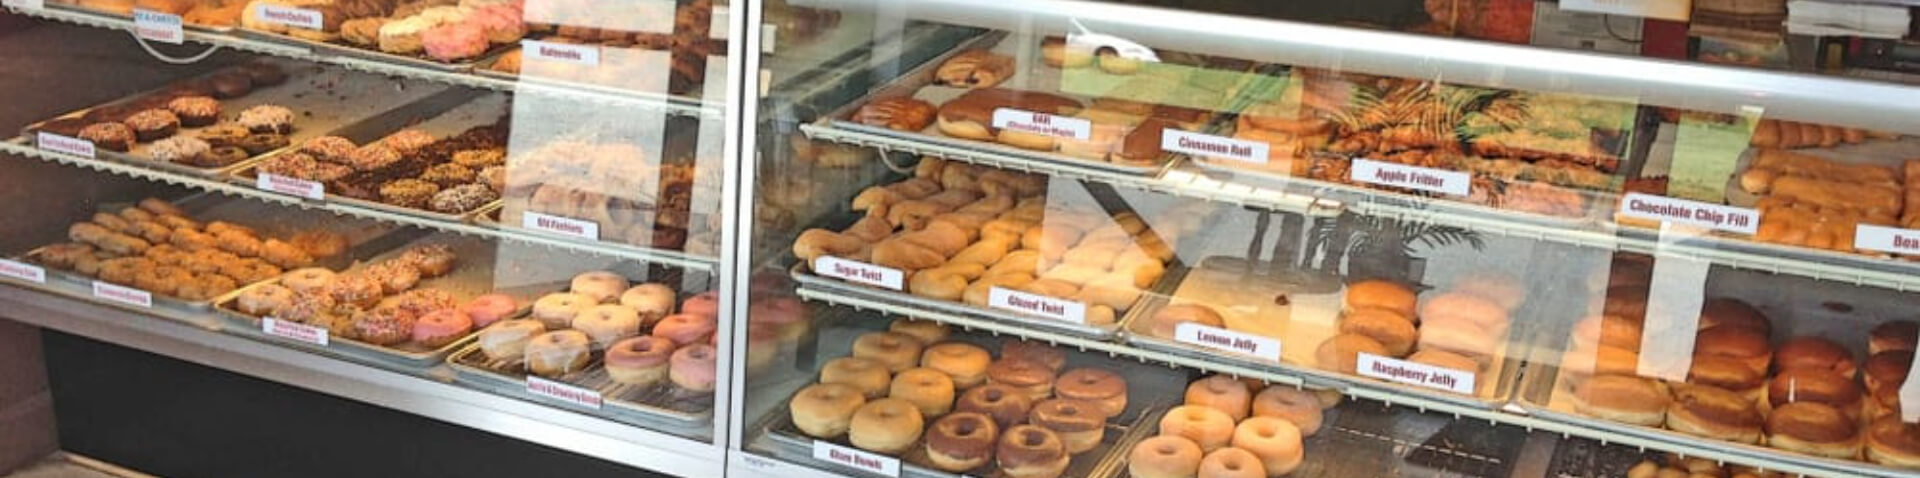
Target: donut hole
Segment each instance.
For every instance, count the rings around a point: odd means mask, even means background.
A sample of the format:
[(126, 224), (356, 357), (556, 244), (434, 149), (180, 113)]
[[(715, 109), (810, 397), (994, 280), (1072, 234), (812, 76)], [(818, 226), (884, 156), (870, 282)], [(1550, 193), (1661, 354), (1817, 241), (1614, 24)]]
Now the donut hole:
[(992, 403), (1000, 402), (1005, 399), (1004, 393), (1000, 390), (996, 389), (990, 389), (983, 392), (982, 396), (987, 402)]
[(968, 437), (973, 435), (979, 431), (979, 427), (974, 423), (970, 421), (963, 421), (956, 424), (954, 431), (954, 435), (962, 437)]
[(1178, 447), (1170, 443), (1163, 443), (1154, 450), (1157, 454), (1168, 456), (1172, 456), (1176, 454), (1180, 451)]
[(1257, 425), (1253, 430), (1256, 435), (1262, 438), (1274, 438), (1277, 434), (1277, 427), (1270, 424)]
[(711, 351), (707, 349), (701, 348), (699, 349), (695, 349), (689, 352), (690, 356), (695, 359), (705, 360), (711, 357)]
[(1057, 411), (1060, 415), (1069, 417), (1079, 416), (1079, 411), (1077, 407), (1069, 406), (1062, 406)]
[(1021, 444), (1030, 447), (1038, 447), (1045, 443), (1045, 436), (1039, 433), (1029, 432), (1027, 433), (1023, 433), (1020, 439)]
[(1229, 471), (1233, 471), (1236, 472), (1241, 470), (1243, 466), (1239, 459), (1229, 457), (1221, 461), (1222, 467)]

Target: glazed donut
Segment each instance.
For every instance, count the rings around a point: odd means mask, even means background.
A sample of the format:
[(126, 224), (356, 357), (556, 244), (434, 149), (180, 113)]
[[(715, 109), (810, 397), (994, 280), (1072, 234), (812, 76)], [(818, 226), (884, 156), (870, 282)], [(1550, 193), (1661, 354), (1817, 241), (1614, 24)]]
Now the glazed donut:
[[(586, 366), (591, 358), (590, 351), (590, 339), (582, 332), (570, 330), (560, 330), (543, 333), (535, 337), (525, 346), (524, 361), (529, 371), (540, 376), (555, 377), (581, 370)], [(363, 322), (356, 320), (356, 325)]]
[(991, 417), (978, 413), (962, 412), (951, 414), (936, 420), (926, 433), (925, 446), (929, 460), (935, 468), (950, 472), (965, 472), (981, 467), (991, 460), (1000, 429)]
[(1301, 435), (1312, 436), (1320, 429), (1323, 418), (1322, 403), (1313, 392), (1284, 385), (1274, 385), (1268, 387), (1255, 396), (1252, 405), (1252, 412), (1255, 417), (1271, 417), (1285, 420), (1295, 425)]
[(1063, 474), (1070, 463), (1070, 457), (1063, 442), (1057, 434), (1048, 429), (1032, 425), (1019, 425), (1007, 429), (1001, 436), (995, 451), (996, 461), (1004, 474), (1010, 478), (1054, 478)]
[(550, 329), (564, 329), (569, 327), (573, 319), (598, 302), (586, 296), (572, 293), (553, 293), (542, 297), (536, 301), (532, 309), (531, 318), (541, 321)]
[(1215, 375), (1193, 382), (1187, 389), (1185, 395), (1185, 405), (1205, 406), (1225, 412), (1233, 421), (1244, 420), (1249, 414), (1251, 397), (1246, 385), (1231, 377), (1224, 375)]
[(915, 272), (908, 281), (908, 291), (915, 295), (946, 301), (961, 301), (964, 292), (970, 281), (979, 277), (986, 271), (982, 265), (969, 263), (951, 264)]
[(1318, 366), (1323, 369), (1349, 374), (1356, 374), (1359, 353), (1367, 353), (1383, 356), (1387, 355), (1387, 348), (1375, 340), (1363, 335), (1343, 333), (1335, 336), (1320, 345), (1315, 354)]
[(1249, 451), (1259, 459), (1266, 474), (1270, 476), (1284, 475), (1291, 472), (1299, 466), (1304, 458), (1302, 446), (1302, 432), (1291, 422), (1276, 417), (1254, 417), (1241, 422), (1236, 428), (1231, 443), (1232, 447)]
[(808, 386), (800, 391), (789, 404), (789, 409), (795, 424), (802, 432), (816, 438), (829, 439), (848, 433), (853, 415), (868, 401), (856, 387), (844, 384), (821, 383)]
[(870, 359), (885, 365), (889, 371), (898, 372), (913, 368), (921, 355), (922, 346), (918, 339), (910, 335), (892, 332), (869, 332), (857, 338), (853, 346), (853, 356)]
[(1003, 360), (1028, 360), (1042, 365), (1052, 371), (1059, 371), (1065, 365), (1065, 354), (1059, 349), (1047, 344), (1023, 340), (1007, 340), (1002, 343), (1001, 355)]
[(643, 283), (626, 290), (619, 297), (619, 304), (632, 307), (637, 311), (645, 326), (650, 326), (658, 322), (664, 317), (673, 313), (677, 300), (677, 294), (670, 288), (664, 285), (655, 283)]
[(988, 383), (1006, 386), (1025, 394), (1032, 400), (1036, 402), (1046, 399), (1052, 395), (1052, 387), (1055, 377), (1054, 371), (1042, 364), (1029, 360), (1004, 358), (988, 367)]
[(973, 388), (985, 382), (987, 378), (986, 371), (990, 365), (991, 359), (990, 354), (984, 349), (974, 345), (954, 342), (935, 345), (926, 349), (921, 356), (921, 365), (947, 374), (959, 389)]
[(1141, 440), (1129, 453), (1128, 470), (1132, 478), (1193, 478), (1197, 475), (1204, 453), (1198, 445), (1191, 440), (1181, 436), (1161, 435)]
[(1109, 417), (1094, 404), (1077, 400), (1059, 399), (1053, 399), (1040, 402), (1031, 409), (1027, 423), (1045, 428), (1054, 432), (1059, 436), (1069, 454), (1079, 454), (1090, 450), (1099, 445), (1105, 436), (1105, 422)]
[(949, 328), (945, 323), (929, 320), (904, 318), (892, 321), (889, 325), (889, 331), (908, 335), (918, 339), (922, 345), (931, 346), (944, 342), (951, 332)]
[(628, 338), (615, 343), (606, 350), (604, 362), (610, 378), (616, 383), (645, 386), (660, 383), (668, 378), (669, 362), (677, 346), (669, 340), (657, 337), (641, 336)]
[(917, 407), (923, 417), (932, 418), (947, 414), (954, 404), (956, 393), (952, 379), (942, 372), (928, 368), (914, 368), (900, 372), (891, 379), (889, 398), (906, 400)]
[(1404, 357), (1411, 352), (1418, 338), (1418, 331), (1411, 322), (1391, 311), (1374, 308), (1351, 310), (1340, 320), (1339, 331), (1344, 334), (1356, 334), (1370, 338), (1382, 345), (1390, 357)]
[(296, 294), (305, 295), (316, 294), (331, 283), (335, 276), (335, 272), (321, 268), (303, 268), (287, 272), (281, 276), (280, 284), (286, 287)]
[(605, 304), (586, 308), (569, 323), (573, 329), (587, 333), (597, 346), (606, 347), (623, 338), (639, 335), (642, 323), (636, 309), (619, 304)]
[(993, 384), (988, 384), (971, 389), (962, 394), (955, 407), (955, 411), (980, 413), (990, 417), (1003, 429), (1026, 420), (1033, 403), (1026, 394), (1006, 386)]
[(841, 357), (828, 362), (821, 371), (820, 383), (843, 383), (853, 387), (869, 398), (885, 397), (889, 390), (891, 375), (884, 364), (868, 359), (856, 357)]
[(1487, 330), (1496, 330), (1504, 328), (1509, 320), (1505, 308), (1498, 303), (1475, 295), (1457, 292), (1442, 294), (1430, 298), (1419, 306), (1419, 317), (1421, 321), (1447, 322), (1456, 320), (1468, 322)]
[(1093, 404), (1099, 408), (1102, 414), (1111, 417), (1120, 415), (1126, 408), (1128, 402), (1127, 383), (1123, 377), (1111, 371), (1093, 368), (1081, 368), (1068, 371), (1060, 376), (1055, 382), (1054, 393), (1061, 398), (1085, 401)]
[(1234, 431), (1234, 422), (1225, 412), (1209, 407), (1193, 405), (1182, 405), (1167, 412), (1160, 422), (1160, 434), (1185, 437), (1200, 445), (1203, 451), (1209, 452), (1228, 445)]
[(867, 402), (853, 414), (848, 434), (850, 443), (861, 449), (887, 454), (898, 454), (907, 450), (919, 440), (924, 427), (924, 419), (917, 408), (906, 400), (888, 398)]
[(1051, 261), (1047, 259), (1037, 250), (1016, 250), (1008, 253), (992, 266), (987, 272), (987, 276), (1010, 275), (1023, 275), (1036, 276), (1040, 270), (1051, 267)]
[(719, 294), (718, 290), (710, 290), (688, 297), (680, 306), (680, 313), (704, 316), (708, 318), (710, 323), (718, 320), (720, 307)]
[(1051, 222), (1045, 225), (1029, 229), (1023, 235), (1021, 239), (1022, 248), (1037, 251), (1049, 261), (1057, 261), (1080, 239), (1082, 232), (1078, 229)]
[(440, 348), (466, 336), (473, 327), (473, 321), (463, 313), (452, 309), (440, 309), (421, 316), (415, 320), (411, 335), (412, 341), (430, 348)]
[(570, 282), (570, 292), (590, 298), (595, 303), (604, 303), (619, 297), (630, 285), (628, 280), (624, 277), (609, 271), (591, 271), (576, 275)]
[(1222, 448), (1209, 453), (1203, 458), (1199, 470), (1199, 476), (1211, 478), (1266, 478), (1268, 475), (1260, 458), (1249, 451), (1238, 448)]

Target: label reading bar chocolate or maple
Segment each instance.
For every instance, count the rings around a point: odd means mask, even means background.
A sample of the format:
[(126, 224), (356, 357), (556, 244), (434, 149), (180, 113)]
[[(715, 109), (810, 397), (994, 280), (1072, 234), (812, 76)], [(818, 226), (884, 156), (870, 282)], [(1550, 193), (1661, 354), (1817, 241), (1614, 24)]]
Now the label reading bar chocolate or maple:
[(309, 199), (320, 200), (325, 199), (325, 187), (323, 183), (266, 173), (259, 173), (256, 177), (256, 189), (280, 193)]
[(1619, 213), (1629, 217), (1702, 227), (1717, 230), (1750, 235), (1756, 233), (1761, 214), (1756, 210), (1639, 193), (1628, 193), (1620, 203)]
[(1903, 254), (1920, 254), (1920, 230), (1895, 228), (1862, 224), (1856, 228), (1855, 246), (1860, 249)]
[(522, 224), (524, 228), (588, 240), (599, 240), (598, 224), (594, 222), (549, 215), (529, 211), (522, 214)]
[(1270, 145), (1264, 142), (1242, 140), (1190, 132), (1174, 128), (1165, 128), (1163, 132), (1161, 146), (1164, 150), (1199, 156), (1232, 160), (1258, 164), (1268, 163)]
[(600, 50), (598, 45), (585, 45), (557, 43), (531, 40), (522, 40), (522, 50), (527, 57), (534, 59), (552, 61), (587, 66), (598, 66), (600, 62)]
[(262, 332), (269, 335), (299, 342), (320, 346), (328, 346), (330, 330), (292, 322), (283, 321), (269, 317), (261, 320)]
[(1360, 375), (1394, 382), (1470, 395), (1475, 392), (1475, 374), (1466, 371), (1401, 360), (1362, 352), (1358, 354), (1357, 370)]
[(1087, 306), (1083, 303), (997, 287), (990, 288), (989, 305), (994, 308), (1024, 313), (1051, 319), (1075, 323), (1086, 323)]
[(830, 256), (820, 256), (814, 261), (813, 270), (819, 275), (837, 278), (851, 282), (866, 284), (893, 290), (904, 290), (904, 274), (901, 270)]
[(0, 259), (0, 277), (7, 277), (37, 283), (46, 283), (46, 274), (44, 268), (37, 266), (9, 260)]
[(258, 9), (259, 19), (265, 22), (280, 24), (307, 29), (318, 30), (324, 29), (324, 14), (320, 11), (285, 6), (261, 4)]
[(1175, 333), (1176, 341), (1208, 348), (1246, 355), (1276, 362), (1280, 360), (1282, 343), (1278, 340), (1268, 337), (1238, 332), (1191, 322), (1176, 324)]
[(1558, 7), (1563, 10), (1632, 16), (1687, 22), (1692, 10), (1690, 0), (1561, 0)]
[(887, 476), (900, 476), (900, 461), (896, 458), (890, 457), (826, 442), (815, 440), (813, 444), (813, 457), (817, 460), (831, 462), (861, 470), (881, 474)]
[(138, 38), (174, 44), (180, 44), (184, 42), (183, 19), (178, 15), (135, 8), (133, 12), (134, 20), (134, 32)]
[(36, 146), (42, 150), (90, 158), (95, 158), (95, 146), (92, 142), (67, 136), (42, 131), (36, 133)]
[(1418, 190), (1454, 196), (1468, 196), (1471, 191), (1471, 175), (1467, 173), (1406, 165), (1395, 163), (1356, 158), (1351, 161), (1351, 179), (1358, 182)]
[(142, 290), (108, 283), (96, 280), (92, 282), (92, 294), (95, 298), (123, 304), (146, 308), (152, 307), (152, 298), (149, 292)]
[(603, 398), (600, 392), (593, 390), (552, 381), (537, 376), (529, 375), (526, 379), (526, 389), (528, 393), (584, 407), (595, 409), (602, 408)]
[(1089, 120), (1027, 111), (1010, 108), (999, 108), (994, 111), (991, 127), (1053, 137), (1083, 140), (1090, 139), (1092, 124)]

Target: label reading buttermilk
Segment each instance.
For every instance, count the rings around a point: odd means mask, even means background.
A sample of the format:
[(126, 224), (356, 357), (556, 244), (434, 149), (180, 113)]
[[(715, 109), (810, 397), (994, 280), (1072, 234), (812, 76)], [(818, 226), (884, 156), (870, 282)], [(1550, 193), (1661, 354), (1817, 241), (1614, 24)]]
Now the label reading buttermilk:
[(866, 471), (889, 476), (899, 476), (900, 470), (900, 463), (898, 459), (865, 451), (816, 440), (813, 444), (813, 455), (815, 459), (834, 463)]
[(1856, 247), (1860, 249), (1903, 254), (1920, 254), (1920, 230), (1894, 228), (1862, 224), (1857, 227), (1855, 241)]
[(262, 332), (272, 336), (278, 337), (298, 342), (327, 347), (330, 333), (328, 329), (320, 328), (292, 322), (282, 321), (268, 316), (261, 321)]
[(821, 276), (838, 278), (846, 281), (876, 286), (897, 291), (904, 289), (904, 273), (900, 270), (829, 256), (821, 256), (816, 259), (812, 269)]
[(152, 298), (149, 292), (142, 290), (108, 283), (96, 280), (92, 282), (92, 295), (97, 298), (113, 302), (145, 308), (152, 308)]
[(62, 135), (42, 131), (36, 133), (36, 145), (41, 150), (90, 158), (94, 158), (96, 153), (95, 146), (92, 142)]
[(1395, 163), (1356, 158), (1352, 160), (1350, 171), (1352, 180), (1364, 183), (1404, 188), (1437, 193), (1454, 196), (1468, 196), (1471, 191), (1471, 175), (1467, 173), (1405, 165)]
[(46, 283), (46, 278), (45, 270), (41, 267), (9, 260), (0, 259), (0, 277), (7, 277), (37, 283)]
[(147, 10), (137, 8), (133, 10), (134, 22), (134, 32), (139, 38), (173, 44), (180, 44), (184, 42), (183, 21), (180, 16), (167, 13)]
[(1717, 230), (1751, 235), (1757, 231), (1760, 215), (1756, 210), (1639, 193), (1628, 193), (1620, 203), (1619, 211), (1622, 215), (1642, 219), (1704, 227)]
[(528, 211), (523, 213), (522, 225), (524, 228), (588, 240), (599, 240), (598, 223), (561, 217)]
[(1190, 132), (1174, 128), (1167, 128), (1163, 130), (1161, 147), (1165, 150), (1197, 156), (1232, 160), (1258, 164), (1267, 164), (1269, 157), (1270, 146), (1263, 142), (1241, 140)]
[(522, 40), (522, 49), (528, 57), (536, 59), (568, 63), (586, 66), (597, 66), (600, 62), (600, 51), (598, 45), (582, 45), (547, 42), (531, 40)]
[(1087, 306), (1083, 303), (1001, 288), (994, 287), (990, 289), (989, 305), (994, 308), (1024, 313), (1061, 321), (1085, 324)]
[(1281, 342), (1273, 338), (1238, 332), (1191, 322), (1184, 322), (1175, 326), (1175, 341), (1245, 355), (1276, 362), (1281, 359)]
[(595, 409), (601, 409), (603, 402), (602, 395), (597, 391), (556, 382), (528, 374), (526, 378), (526, 389), (528, 393), (584, 407)]
[(291, 195), (308, 199), (321, 200), (325, 199), (325, 189), (324, 184), (318, 182), (259, 172), (256, 176), (256, 189)]
[(1362, 352), (1358, 356), (1357, 368), (1360, 375), (1394, 382), (1470, 395), (1475, 392), (1475, 375), (1470, 372), (1395, 359)]
[(1084, 140), (1090, 139), (1092, 125), (1090, 120), (1045, 114), (1009, 108), (999, 108), (994, 111), (991, 127), (996, 128), (1061, 138)]
[(259, 6), (259, 18), (265, 22), (280, 24), (307, 29), (318, 30), (324, 29), (324, 14), (320, 11), (276, 5), (268, 5), (264, 4)]

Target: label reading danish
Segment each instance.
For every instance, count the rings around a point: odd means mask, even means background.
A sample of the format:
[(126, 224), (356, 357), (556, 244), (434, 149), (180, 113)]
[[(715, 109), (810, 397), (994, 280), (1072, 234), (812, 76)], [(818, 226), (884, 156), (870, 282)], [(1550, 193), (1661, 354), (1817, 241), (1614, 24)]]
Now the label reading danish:
[(1394, 382), (1470, 395), (1475, 392), (1475, 375), (1470, 372), (1391, 358), (1362, 352), (1358, 354), (1357, 370), (1360, 375)]
[(95, 298), (137, 307), (152, 308), (152, 298), (149, 292), (142, 290), (108, 283), (96, 280), (92, 282), (92, 294)]
[(1351, 163), (1351, 179), (1358, 182), (1431, 192), (1454, 196), (1468, 196), (1471, 191), (1471, 175), (1467, 173), (1406, 165), (1395, 163), (1356, 158)]
[(861, 470), (888, 476), (899, 476), (900, 470), (900, 463), (898, 459), (865, 451), (816, 440), (813, 444), (813, 457), (817, 460), (826, 461)]
[(298, 342), (319, 346), (328, 346), (330, 333), (328, 329), (320, 328), (292, 322), (283, 321), (270, 317), (261, 320), (262, 332), (269, 335)]
[(92, 142), (62, 135), (42, 131), (36, 133), (36, 145), (41, 150), (90, 158), (94, 158), (96, 151), (95, 146)]
[(1860, 249), (1903, 254), (1920, 254), (1920, 230), (1894, 228), (1862, 224), (1857, 227), (1855, 241), (1855, 246)]
[(1175, 341), (1223, 351), (1241, 354), (1276, 362), (1280, 360), (1282, 343), (1278, 340), (1273, 338), (1243, 333), (1191, 322), (1183, 322), (1175, 326)]
[(569, 44), (529, 40), (522, 40), (522, 49), (529, 58), (588, 66), (598, 66), (600, 62), (600, 48), (596, 45), (587, 45)]
[(595, 409), (602, 409), (603, 401), (602, 395), (597, 391), (574, 386), (548, 380), (537, 376), (529, 375), (526, 379), (526, 389), (529, 394), (548, 398), (575, 405)]
[(994, 308), (1024, 313), (1055, 320), (1082, 324), (1086, 323), (1087, 306), (1083, 303), (996, 287), (990, 288), (989, 305)]
[(325, 197), (325, 185), (319, 182), (259, 172), (256, 176), (256, 188), (262, 190), (322, 201)]
[(133, 12), (134, 22), (134, 32), (136, 36), (143, 39), (173, 44), (180, 44), (184, 42), (183, 19), (178, 15), (136, 8)]
[(259, 8), (259, 19), (265, 22), (286, 25), (301, 28), (316, 30), (324, 30), (324, 14), (320, 11), (283, 6), (262, 4)]
[(897, 291), (904, 289), (904, 273), (900, 270), (829, 256), (820, 256), (814, 261), (813, 270), (819, 275), (841, 279), (846, 281), (875, 286)]
[(998, 108), (994, 112), (991, 126), (995, 128), (1040, 135), (1081, 140), (1090, 140), (1092, 124), (1089, 120), (1033, 112), (1010, 108)]
[(1698, 226), (1715, 230), (1751, 235), (1755, 233), (1759, 224), (1760, 213), (1756, 210), (1639, 193), (1628, 193), (1619, 204), (1619, 213), (1628, 217), (1679, 224)]
[(1204, 157), (1233, 160), (1257, 164), (1264, 164), (1268, 163), (1270, 146), (1264, 142), (1241, 140), (1190, 132), (1174, 128), (1167, 128), (1163, 130), (1161, 147), (1165, 150)]
[(524, 228), (576, 238), (595, 241), (599, 240), (598, 223), (568, 218), (527, 211), (522, 214), (522, 224)]
[(46, 283), (46, 274), (44, 268), (37, 266), (9, 260), (0, 259), (0, 277), (7, 277), (37, 283)]

